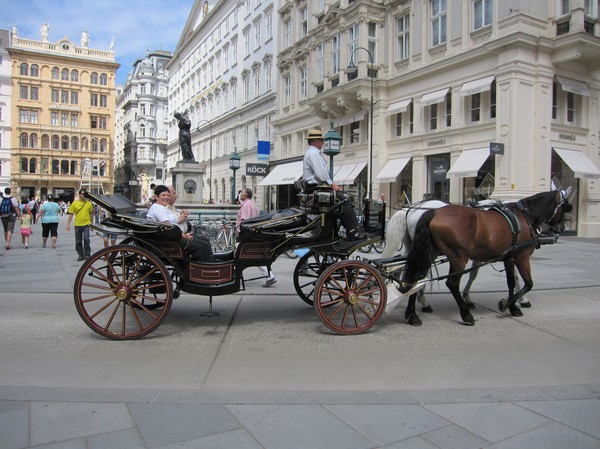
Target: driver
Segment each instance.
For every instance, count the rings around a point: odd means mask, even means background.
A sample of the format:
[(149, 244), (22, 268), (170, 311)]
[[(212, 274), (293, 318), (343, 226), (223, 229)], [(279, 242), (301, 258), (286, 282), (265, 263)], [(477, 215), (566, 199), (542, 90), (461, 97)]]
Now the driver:
[(308, 131), (308, 135), (306, 139), (309, 145), (303, 160), (303, 179), (308, 185), (305, 193), (312, 193), (319, 184), (327, 184), (332, 187), (338, 200), (342, 201), (341, 222), (347, 232), (347, 238), (351, 241), (363, 239), (367, 237), (366, 233), (359, 229), (358, 221), (354, 212), (353, 207), (350, 201), (342, 192), (340, 187), (331, 180), (327, 164), (321, 153), (321, 149), (323, 146), (323, 135), (321, 131), (312, 129)]

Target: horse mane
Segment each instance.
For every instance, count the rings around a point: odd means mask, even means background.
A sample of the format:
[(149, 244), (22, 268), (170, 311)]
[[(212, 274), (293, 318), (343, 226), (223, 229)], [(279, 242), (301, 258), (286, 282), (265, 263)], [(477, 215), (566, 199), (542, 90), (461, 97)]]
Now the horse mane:
[(522, 199), (516, 203), (521, 205), (531, 221), (534, 228), (539, 229), (541, 225), (551, 219), (556, 207), (560, 201), (560, 192), (556, 190), (555, 191), (543, 192)]

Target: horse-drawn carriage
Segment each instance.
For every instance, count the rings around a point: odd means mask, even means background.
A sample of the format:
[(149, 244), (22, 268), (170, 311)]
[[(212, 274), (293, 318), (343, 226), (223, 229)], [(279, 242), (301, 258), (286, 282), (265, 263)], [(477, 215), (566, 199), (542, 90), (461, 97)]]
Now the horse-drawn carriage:
[[(323, 187), (315, 190), (309, 197), (304, 195), (301, 208), (283, 210), (246, 220), (241, 226), (237, 247), (233, 250), (214, 254), (214, 261), (195, 260), (187, 254), (180, 243), (181, 231), (177, 226), (148, 220), (138, 217), (136, 205), (120, 195), (102, 195), (86, 193), (86, 197), (109, 212), (110, 217), (103, 220), (98, 230), (119, 234), (125, 237), (119, 244), (99, 250), (83, 263), (75, 279), (74, 294), (76, 307), (82, 319), (93, 331), (107, 338), (124, 340), (140, 338), (155, 330), (165, 318), (174, 300), (182, 292), (208, 296), (210, 307), (207, 316), (219, 315), (212, 308), (212, 297), (231, 294), (245, 289), (243, 272), (247, 267), (271, 266), (278, 256), (291, 249), (308, 248), (308, 252), (298, 260), (294, 273), (294, 285), (300, 297), (310, 305), (315, 290), (320, 288), (319, 279), (323, 271), (334, 262), (347, 259), (351, 253), (364, 244), (376, 242), (384, 238), (385, 210), (378, 202), (367, 200), (364, 207), (365, 228), (369, 236), (367, 240), (350, 241), (338, 235), (338, 214), (340, 206), (331, 188)], [(341, 328), (341, 333), (360, 333), (370, 328), (381, 314), (385, 305), (385, 294), (376, 300), (372, 299), (373, 279), (369, 273), (375, 270), (370, 266), (366, 272), (357, 269), (354, 275), (355, 287), (347, 297), (345, 314), (354, 317)], [(326, 325), (340, 332), (337, 316), (330, 318), (323, 314), (319, 314)]]

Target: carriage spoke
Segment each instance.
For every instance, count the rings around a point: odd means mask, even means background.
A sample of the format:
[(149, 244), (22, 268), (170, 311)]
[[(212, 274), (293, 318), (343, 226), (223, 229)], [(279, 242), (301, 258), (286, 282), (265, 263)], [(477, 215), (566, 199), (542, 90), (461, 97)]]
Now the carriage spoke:
[[(115, 287), (117, 286), (117, 283), (114, 282), (109, 279), (101, 273), (100, 272), (99, 270), (92, 266), (90, 266), (90, 270), (98, 276), (98, 278), (103, 280), (112, 286)], [(115, 272), (115, 277), (119, 277), (116, 274)]]
[(103, 295), (91, 298), (82, 299), (82, 303), (88, 303), (112, 297), (114, 297), (114, 293), (110, 293), (110, 294)]
[[(129, 306), (130, 311), (134, 318), (138, 326), (138, 328), (140, 331), (144, 329), (144, 327), (140, 320), (140, 319), (137, 314), (137, 313), (131, 303), (128, 303), (128, 308)], [(149, 311), (144, 308), (145, 311), (149, 313)]]
[(105, 257), (106, 262), (107, 266), (110, 270), (112, 272), (112, 276), (117, 280), (117, 283), (121, 281), (120, 280), (119, 277), (114, 268), (110, 259), (107, 254)]
[[(120, 303), (118, 300), (106, 324), (104, 328), (105, 331), (108, 331), (116, 314), (118, 311)], [(100, 312), (108, 307), (108, 306), (113, 303), (110, 303), (93, 315), (92, 318), (95, 318)]]

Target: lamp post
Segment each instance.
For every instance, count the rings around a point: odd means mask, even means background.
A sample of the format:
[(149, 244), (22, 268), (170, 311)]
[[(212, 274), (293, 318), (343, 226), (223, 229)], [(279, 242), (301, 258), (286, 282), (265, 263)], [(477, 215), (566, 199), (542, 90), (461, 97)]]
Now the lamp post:
[(341, 152), (340, 147), (341, 136), (335, 131), (331, 124), (331, 129), (325, 134), (324, 138), (323, 153), (330, 156), (330, 177), (333, 181), (333, 157)]
[(371, 71), (370, 75), (371, 83), (370, 106), (370, 120), (369, 143), (369, 157), (368, 164), (369, 168), (368, 170), (369, 176), (368, 199), (372, 200), (372, 169), (373, 147), (373, 120), (374, 98), (374, 67), (373, 69), (374, 61), (373, 56), (367, 48), (361, 47), (357, 47), (352, 52), (350, 56), (350, 62), (347, 68), (347, 73), (355, 73), (359, 70), (353, 61), (354, 54), (359, 50), (363, 50), (366, 51), (369, 57), (369, 61), (371, 66)]
[(233, 172), (233, 176), (231, 196), (231, 204), (234, 204), (235, 200), (236, 180), (236, 171), (240, 168), (241, 162), (241, 158), (236, 148), (230, 157), (230, 163), (229, 167)]
[[(209, 146), (209, 204), (212, 200), (212, 185), (213, 181), (212, 172), (212, 161), (213, 157), (212, 148), (212, 126), (211, 122), (205, 119), (201, 119), (200, 122), (205, 122), (209, 127), (209, 141), (210, 139)], [(197, 129), (198, 133), (200, 131), (200, 127), (198, 127)]]

